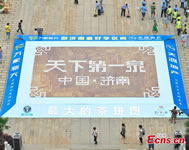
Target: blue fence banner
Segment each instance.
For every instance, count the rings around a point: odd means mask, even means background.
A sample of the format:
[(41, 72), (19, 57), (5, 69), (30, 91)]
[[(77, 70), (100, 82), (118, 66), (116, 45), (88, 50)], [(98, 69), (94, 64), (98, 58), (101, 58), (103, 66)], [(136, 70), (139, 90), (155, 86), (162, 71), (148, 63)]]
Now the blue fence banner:
[(0, 115), (2, 116), (5, 113), (12, 107), (16, 104), (16, 100), (19, 83), (21, 70), (22, 66), (22, 62), (24, 54), (25, 42), (24, 40), (15, 39), (14, 46), (13, 45), (12, 59), (11, 59), (9, 71), (6, 85), (5, 92), (3, 100), (3, 102)]

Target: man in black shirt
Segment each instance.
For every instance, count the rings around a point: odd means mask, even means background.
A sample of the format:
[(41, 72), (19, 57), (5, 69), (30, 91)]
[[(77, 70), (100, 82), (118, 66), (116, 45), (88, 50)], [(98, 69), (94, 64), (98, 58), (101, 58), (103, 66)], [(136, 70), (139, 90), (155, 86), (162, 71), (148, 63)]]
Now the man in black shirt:
[(22, 24), (23, 20), (20, 20), (19, 24), (18, 22), (18, 28), (17, 32), (21, 31), (21, 34), (24, 34), (22, 28)]

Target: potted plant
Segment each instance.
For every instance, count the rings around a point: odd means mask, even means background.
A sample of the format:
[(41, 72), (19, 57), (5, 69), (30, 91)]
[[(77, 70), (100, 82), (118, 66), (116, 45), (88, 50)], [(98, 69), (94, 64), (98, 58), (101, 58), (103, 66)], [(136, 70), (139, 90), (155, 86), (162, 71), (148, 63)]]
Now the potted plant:
[(188, 148), (189, 150), (189, 121), (188, 119), (185, 123), (186, 130), (185, 131), (186, 133), (185, 134), (186, 148), (187, 149)]
[(1, 150), (1, 149), (4, 150), (4, 142), (7, 141), (13, 148), (13, 139), (10, 135), (6, 134), (4, 134), (4, 130), (8, 129), (9, 128), (8, 124), (7, 126), (8, 118), (0, 118), (0, 149)]

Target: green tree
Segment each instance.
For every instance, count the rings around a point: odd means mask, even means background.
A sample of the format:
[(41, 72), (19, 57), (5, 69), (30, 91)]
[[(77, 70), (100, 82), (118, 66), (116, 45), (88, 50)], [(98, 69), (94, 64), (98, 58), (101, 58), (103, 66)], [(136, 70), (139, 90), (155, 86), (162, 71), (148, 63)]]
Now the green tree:
[(185, 123), (186, 130), (184, 131), (186, 131), (186, 135), (189, 135), (189, 121), (188, 119)]
[(8, 124), (7, 126), (8, 118), (0, 118), (0, 136), (4, 135), (3, 134), (3, 132), (4, 130), (9, 128)]

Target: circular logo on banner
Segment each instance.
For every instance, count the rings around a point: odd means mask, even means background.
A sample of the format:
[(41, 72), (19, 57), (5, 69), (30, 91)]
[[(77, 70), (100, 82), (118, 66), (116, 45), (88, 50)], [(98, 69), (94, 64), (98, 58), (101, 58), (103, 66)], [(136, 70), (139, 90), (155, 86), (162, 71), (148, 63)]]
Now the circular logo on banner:
[(29, 106), (25, 106), (23, 109), (24, 112), (27, 113), (31, 112), (32, 108)]

